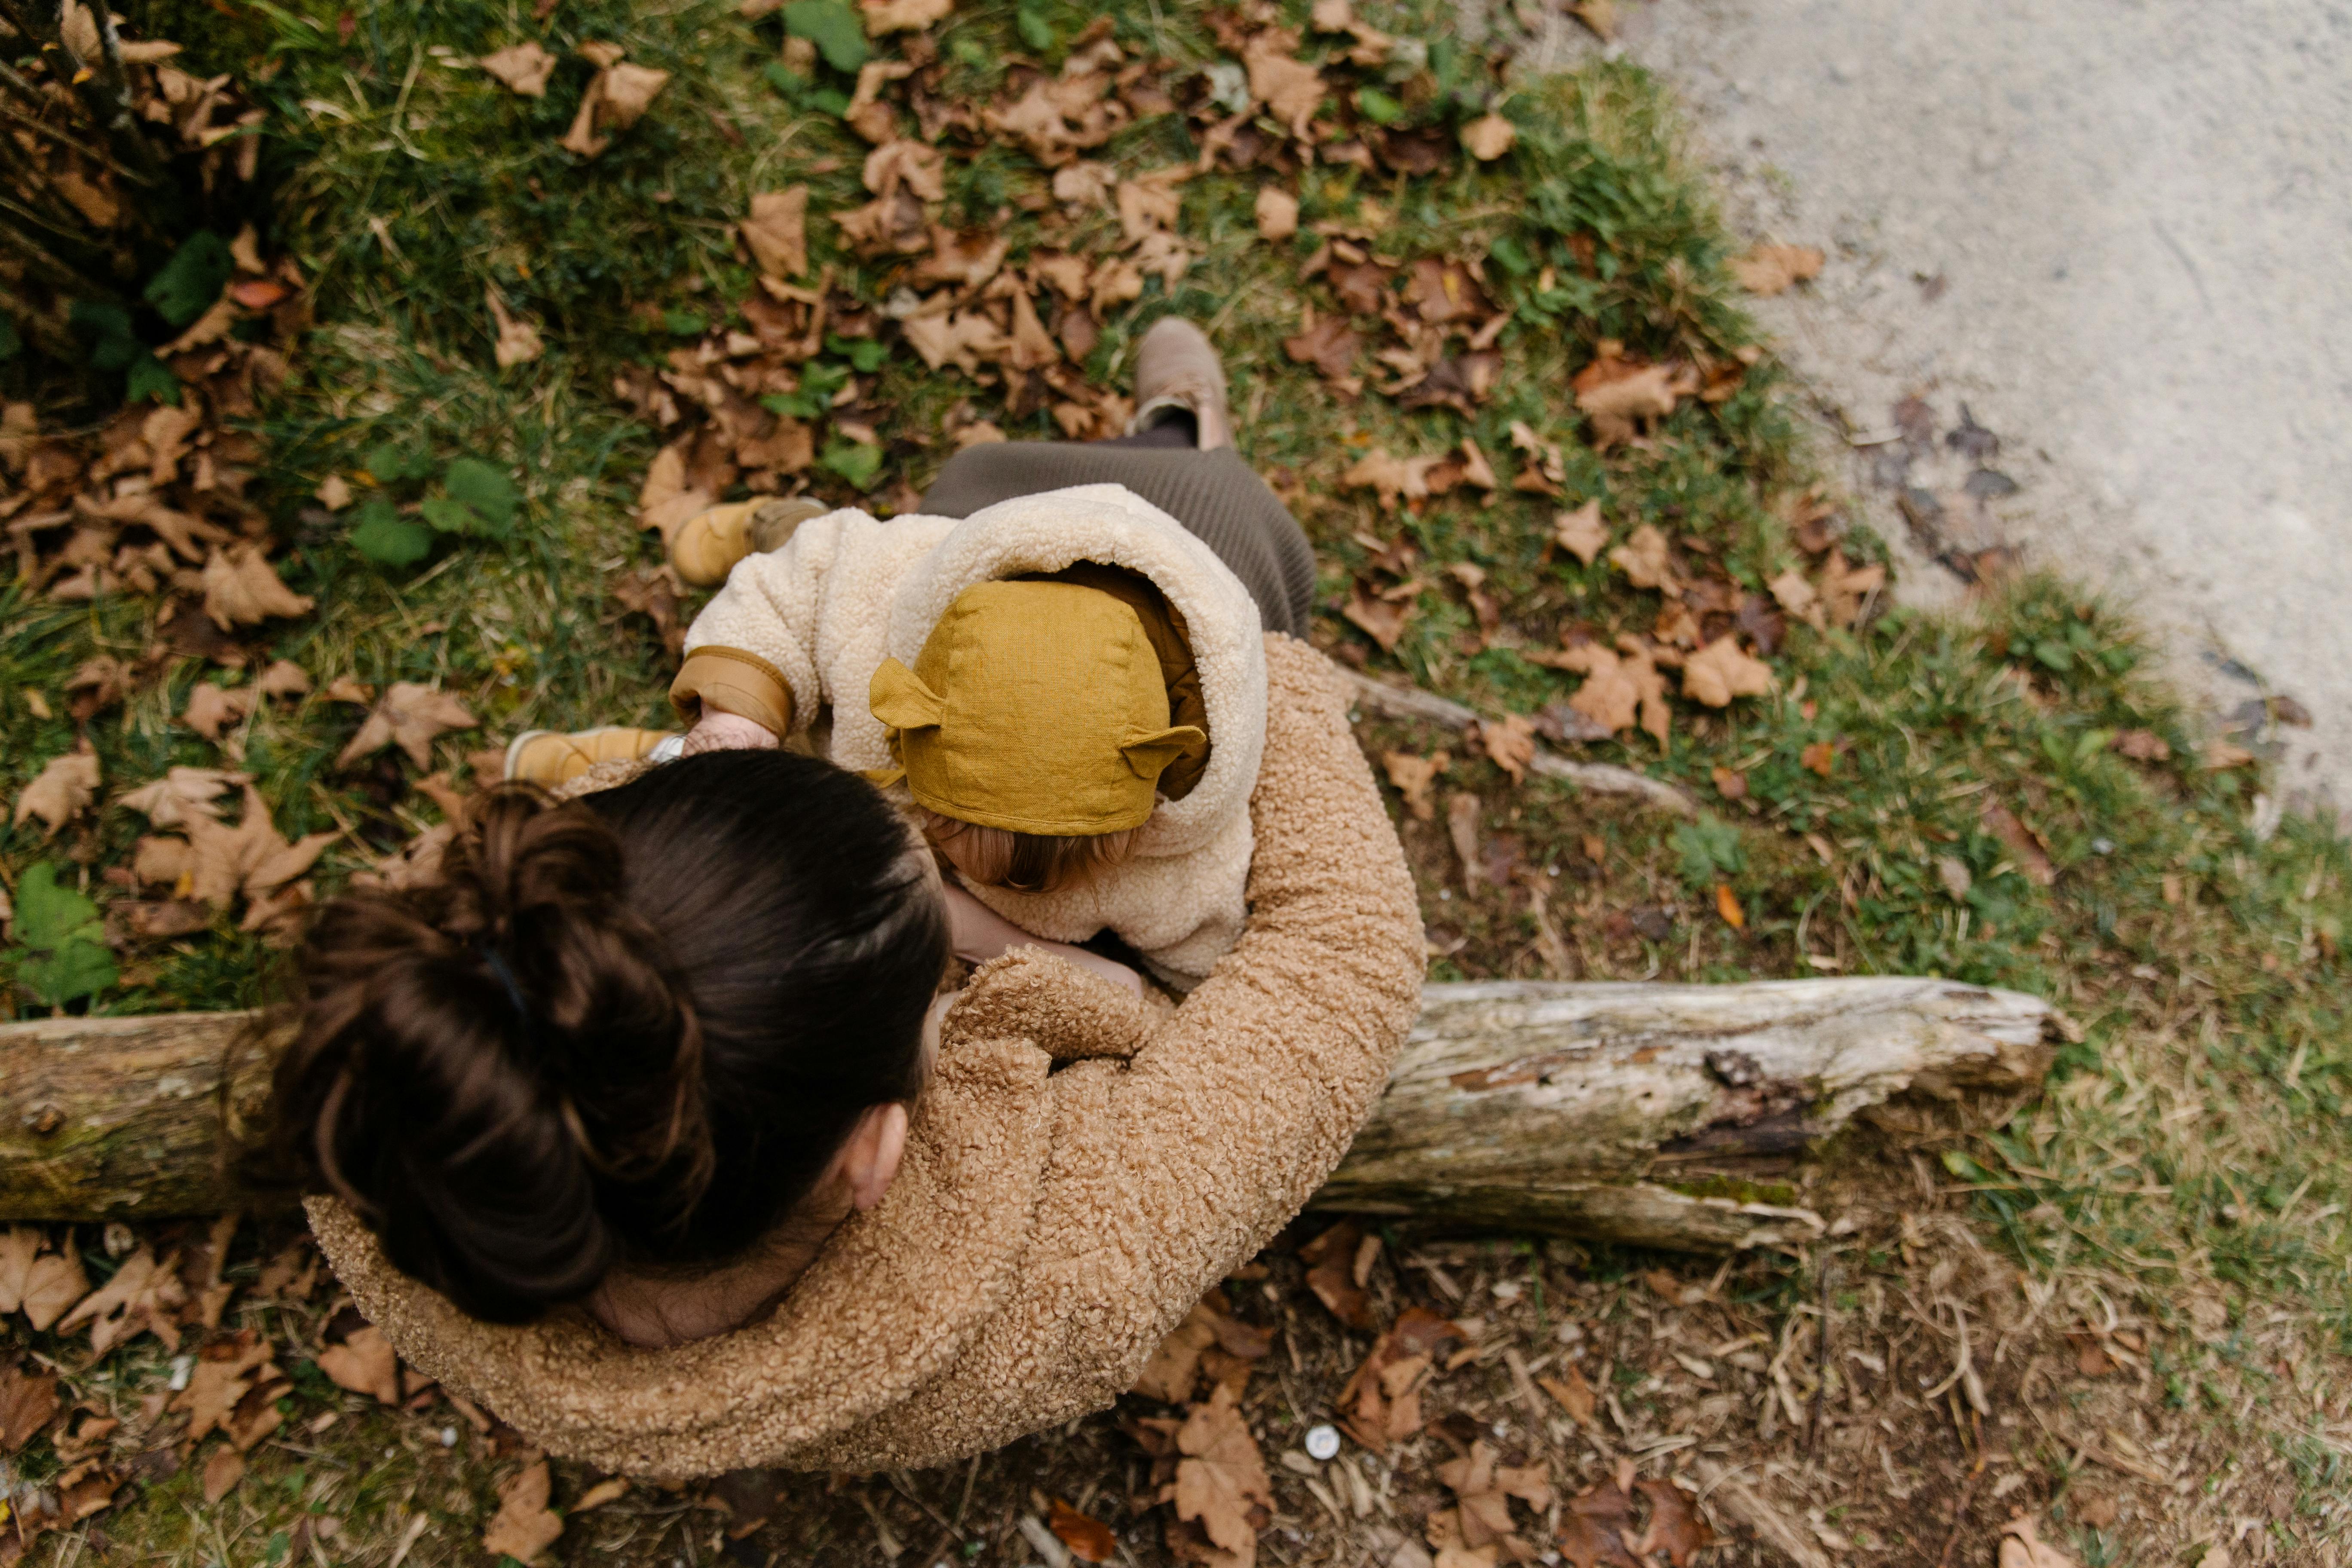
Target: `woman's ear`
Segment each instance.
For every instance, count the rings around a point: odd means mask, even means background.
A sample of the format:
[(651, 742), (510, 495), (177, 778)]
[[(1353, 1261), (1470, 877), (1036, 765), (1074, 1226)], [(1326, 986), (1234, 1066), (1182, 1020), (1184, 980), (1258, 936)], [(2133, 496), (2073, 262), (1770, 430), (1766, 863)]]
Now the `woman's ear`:
[(835, 1160), (835, 1169), (846, 1185), (854, 1208), (862, 1212), (877, 1206), (898, 1173), (903, 1158), (908, 1129), (908, 1110), (903, 1103), (890, 1102), (867, 1108)]

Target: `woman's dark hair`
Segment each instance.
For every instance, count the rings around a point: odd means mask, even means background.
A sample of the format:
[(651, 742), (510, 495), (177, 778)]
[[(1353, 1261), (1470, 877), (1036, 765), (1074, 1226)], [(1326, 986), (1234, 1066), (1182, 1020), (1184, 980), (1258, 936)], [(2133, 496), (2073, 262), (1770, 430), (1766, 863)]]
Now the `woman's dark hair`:
[(628, 784), (558, 805), (530, 786), (506, 785), (477, 799), (430, 880), (344, 895), (320, 909), (299, 956), (296, 1036), (277, 1073), (274, 1106), (281, 1149), (312, 1190), (334, 1193), (362, 1215), (395, 1265), (485, 1321), (518, 1322), (590, 1292), (616, 1262), (654, 1270), (714, 1265), (738, 1255), (792, 1217), (867, 1108), (916, 1096), (924, 1070), (920, 1026), (950, 954), (945, 911), (908, 828), (869, 784), (829, 762), (767, 750), (709, 752), (653, 769)]

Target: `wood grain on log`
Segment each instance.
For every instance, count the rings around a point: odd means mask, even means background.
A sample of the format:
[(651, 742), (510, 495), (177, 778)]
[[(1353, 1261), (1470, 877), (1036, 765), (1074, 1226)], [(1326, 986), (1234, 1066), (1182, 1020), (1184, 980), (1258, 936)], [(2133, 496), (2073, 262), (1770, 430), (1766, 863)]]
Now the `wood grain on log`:
[[(1578, 1236), (1697, 1251), (1791, 1244), (1822, 1234), (1825, 1223), (1780, 1185), (1753, 1179), (1758, 1157), (1785, 1157), (1895, 1097), (2028, 1094), (2049, 1068), (2054, 1015), (2033, 998), (1936, 980), (1860, 978), (1709, 986), (1528, 983), (1434, 984), (1384, 1098), (1315, 1205), (1337, 1211), (1412, 1216), (1465, 1228)], [(240, 1179), (241, 1157), (258, 1138), (269, 1070), (278, 1046), (249, 1014), (195, 1014), (0, 1025), (0, 1220), (111, 1220), (206, 1213), (257, 1201)]]

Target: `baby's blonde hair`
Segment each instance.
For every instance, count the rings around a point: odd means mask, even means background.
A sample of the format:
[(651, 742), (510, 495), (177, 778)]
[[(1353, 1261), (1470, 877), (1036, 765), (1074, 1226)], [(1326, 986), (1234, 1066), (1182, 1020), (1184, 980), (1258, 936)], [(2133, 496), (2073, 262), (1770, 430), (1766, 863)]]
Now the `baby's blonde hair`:
[(957, 868), (970, 880), (1022, 892), (1050, 892), (1090, 874), (1122, 863), (1131, 855), (1138, 828), (1098, 835), (1066, 836), (1034, 835), (965, 822), (926, 810), (922, 814), (925, 835), (936, 846), (954, 841)]

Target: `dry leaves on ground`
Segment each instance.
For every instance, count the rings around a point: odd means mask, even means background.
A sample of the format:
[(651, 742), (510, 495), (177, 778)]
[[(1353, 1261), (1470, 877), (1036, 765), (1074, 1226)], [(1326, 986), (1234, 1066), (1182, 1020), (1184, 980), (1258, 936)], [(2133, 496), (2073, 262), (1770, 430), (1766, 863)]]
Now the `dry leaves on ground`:
[(1462, 1326), (1418, 1306), (1407, 1308), (1379, 1339), (1343, 1389), (1337, 1404), (1341, 1424), (1358, 1442), (1378, 1453), (1420, 1431), (1425, 1423), (1421, 1396), (1444, 1346), (1464, 1342), (1469, 1337)]
[(86, 1274), (68, 1237), (64, 1246), (53, 1246), (46, 1232), (35, 1226), (15, 1226), (0, 1233), (0, 1316), (22, 1310), (30, 1328), (37, 1332), (48, 1330), (89, 1289)]
[(1207, 1403), (1194, 1406), (1176, 1437), (1181, 1456), (1172, 1488), (1178, 1520), (1198, 1522), (1215, 1546), (1238, 1557), (1243, 1568), (1255, 1562), (1257, 1531), (1271, 1521), (1272, 1491), (1260, 1451), (1230, 1387), (1220, 1384)]
[(1759, 296), (1776, 296), (1796, 283), (1818, 277), (1825, 262), (1823, 252), (1817, 247), (1760, 243), (1743, 255), (1730, 259), (1727, 266), (1740, 286)]
[(15, 807), (13, 826), (21, 826), (29, 818), (39, 818), (50, 836), (83, 812), (91, 804), (101, 779), (100, 766), (95, 752), (85, 739), (76, 750), (50, 760), (20, 795)]
[(534, 98), (541, 97), (559, 59), (535, 41), (528, 40), (480, 58), (476, 63), (486, 72), (518, 95)]
[(562, 1534), (562, 1519), (548, 1506), (551, 1492), (551, 1476), (545, 1458), (530, 1457), (516, 1474), (499, 1485), (500, 1506), (484, 1532), (483, 1549), (494, 1556), (510, 1556), (528, 1566)]
[(1653, 652), (1631, 637), (1620, 638), (1616, 650), (1589, 642), (1555, 652), (1535, 651), (1527, 656), (1534, 662), (1584, 673), (1588, 678), (1569, 700), (1568, 707), (1613, 734), (1637, 724), (1663, 745), (1671, 729), (1672, 710), (1666, 698), (1664, 679), (1656, 666)]
[(1433, 782), (1451, 765), (1451, 754), (1441, 750), (1425, 756), (1405, 752), (1389, 752), (1383, 755), (1382, 765), (1391, 784), (1399, 791), (1408, 810), (1417, 821), (1428, 822), (1434, 819)]
[(403, 1396), (398, 1359), (388, 1339), (373, 1324), (356, 1329), (341, 1342), (328, 1346), (317, 1356), (318, 1368), (340, 1387), (372, 1396), (387, 1405), (400, 1405)]
[(1493, 1562), (1488, 1547), (1516, 1562), (1527, 1562), (1537, 1556), (1535, 1546), (1518, 1536), (1508, 1502), (1516, 1497), (1541, 1516), (1553, 1501), (1553, 1489), (1544, 1466), (1512, 1467), (1500, 1464), (1498, 1453), (1484, 1440), (1476, 1440), (1467, 1454), (1438, 1466), (1439, 1480), (1456, 1495), (1456, 1507), (1433, 1510), (1426, 1521), (1425, 1533), (1441, 1563), (1447, 1563), (1449, 1551), (1457, 1549), (1479, 1562)]
[(1601, 518), (1600, 504), (1597, 500), (1588, 501), (1572, 510), (1560, 513), (1555, 518), (1553, 538), (1559, 546), (1576, 556), (1582, 564), (1590, 566), (1607, 544), (1611, 531)]
[(1307, 1283), (1318, 1300), (1343, 1324), (1352, 1330), (1368, 1331), (1375, 1327), (1366, 1286), (1381, 1245), (1378, 1237), (1365, 1237), (1356, 1224), (1344, 1221), (1326, 1230), (1298, 1249), (1297, 1257), (1307, 1268)]
[(433, 742), (446, 731), (476, 728), (478, 721), (462, 701), (435, 687), (412, 682), (395, 682), (378, 699), (359, 731), (337, 756), (336, 767), (348, 768), (390, 744), (397, 744), (419, 770), (431, 770)]
[(1057, 1497), (1053, 1500), (1046, 1521), (1049, 1530), (1079, 1561), (1095, 1564), (1110, 1562), (1118, 1552), (1117, 1537), (1105, 1522), (1075, 1509)]
[(1740, 650), (1735, 638), (1727, 635), (1685, 658), (1682, 673), (1683, 694), (1710, 707), (1725, 708), (1738, 696), (1760, 696), (1771, 689), (1772, 673), (1769, 665)]

